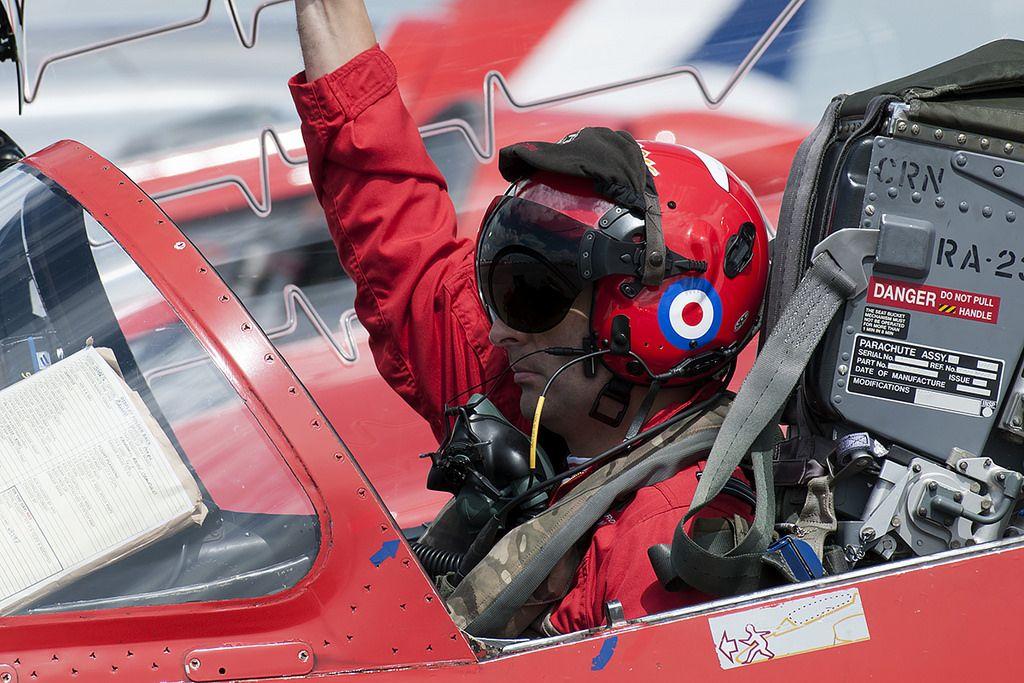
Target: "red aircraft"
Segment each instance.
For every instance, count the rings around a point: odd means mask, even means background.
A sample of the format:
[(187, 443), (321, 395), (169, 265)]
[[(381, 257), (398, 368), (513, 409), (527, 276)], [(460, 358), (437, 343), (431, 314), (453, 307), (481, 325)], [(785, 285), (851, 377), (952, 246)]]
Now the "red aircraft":
[[(554, 638), (522, 642), (470, 640), (456, 628), (390, 512), (331, 422), (276, 347), (209, 263), (163, 211), (115, 166), (84, 146), (67, 140), (41, 151), (0, 173), (0, 208), (9, 219), (0, 231), (0, 253), (6, 272), (0, 298), (5, 314), (5, 371), (10, 369), (27, 339), (58, 357), (91, 342), (114, 350), (128, 384), (137, 390), (202, 483), (210, 513), (202, 526), (157, 542), (37, 601), (23, 612), (0, 619), (0, 681), (64, 680), (201, 681), (303, 677), (337, 681), (354, 673), (390, 680), (505, 680), (519, 676), (569, 681), (596, 674), (614, 680), (676, 680), (682, 670), (699, 679), (727, 671), (746, 680), (802, 679), (811, 671), (830, 671), (843, 678), (893, 677), (910, 654), (921, 676), (942, 676), (963, 660), (962, 650), (1011, 652), (1018, 630), (1005, 620), (1008, 587), (1024, 552), (1012, 539), (724, 600)], [(1001, 665), (980, 657), (972, 670), (1001, 670)]]
[[(364, 333), (343, 305), (312, 301), (307, 283), (344, 287), (343, 275), (305, 272), (297, 290), (273, 283), (293, 308), (284, 318), (260, 323), (259, 300), (238, 291), (244, 260), (218, 232), (251, 215), (249, 203), (227, 176), (259, 189), (258, 148), (241, 146), (232, 160), (210, 164), (211, 148), (133, 163), (127, 175), (96, 152), (65, 140), (0, 171), (0, 315), (4, 385), (38, 369), (38, 352), (60, 357), (89, 344), (113, 349), (128, 385), (136, 390), (197, 479), (209, 512), (203, 524), (153, 544), (46, 595), (19, 612), (0, 618), (0, 682), (85, 680), (172, 681), (269, 680), (343, 680), (354, 674), (385, 680), (575, 680), (594, 675), (610, 680), (734, 677), (745, 680), (896, 678), (912, 656), (915, 677), (943, 677), (969, 664), (972, 676), (1006, 672), (1003, 661), (964, 653), (1012, 652), (1018, 636), (1005, 590), (1024, 551), (1011, 539), (723, 600), (559, 637), (528, 641), (473, 640), (458, 630), (406, 542), (446, 498), (423, 488), (428, 463), (416, 456), (435, 447), (426, 426), (384, 385), (371, 364)], [(538, 133), (601, 123), (651, 139), (665, 132), (715, 155), (748, 181), (774, 221), (793, 152), (805, 129), (704, 112), (671, 112), (648, 116), (581, 110), (543, 114), (498, 106), (490, 149)], [(408, 31), (441, 33), (453, 24), (451, 20), (399, 25), (388, 38), (412, 109), (419, 121), (441, 123), (465, 116), (464, 102), (480, 102), (480, 74), (451, 66), (457, 54), (416, 51)], [(301, 166), (287, 163), (303, 154), (296, 134), (284, 132), (281, 153), (269, 155), (269, 184), (252, 199), (265, 208), (267, 195), (300, 226), (319, 229), (319, 215)], [(462, 225), (471, 230), (485, 199), (503, 189), (494, 168), (471, 160), (460, 203)], [(514, 73), (532, 46), (478, 40), (472, 57)], [(520, 18), (535, 24), (529, 35), (544, 35), (575, 3), (534, 3)], [(459, 22), (486, 21), (485, 3), (453, 3)], [(324, 237), (302, 237), (296, 246), (322, 258)]]

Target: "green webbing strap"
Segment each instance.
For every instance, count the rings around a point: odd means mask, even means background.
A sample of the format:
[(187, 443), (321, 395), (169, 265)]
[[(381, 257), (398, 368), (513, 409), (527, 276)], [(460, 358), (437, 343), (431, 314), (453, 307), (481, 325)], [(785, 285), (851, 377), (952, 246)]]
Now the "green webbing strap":
[[(859, 283), (840, 268), (827, 251), (815, 257), (746, 378), (721, 428), (698, 485), (689, 511), (675, 530), (670, 556), (673, 570), (686, 584), (706, 593), (717, 595), (730, 595), (756, 590), (761, 584), (761, 557), (770, 542), (775, 512), (771, 449), (777, 439), (777, 417), (830, 323), (845, 301), (859, 292)], [(725, 554), (710, 551), (689, 538), (684, 530), (685, 523), (716, 498), (748, 452), (752, 460), (756, 497), (755, 518), (747, 535)]]

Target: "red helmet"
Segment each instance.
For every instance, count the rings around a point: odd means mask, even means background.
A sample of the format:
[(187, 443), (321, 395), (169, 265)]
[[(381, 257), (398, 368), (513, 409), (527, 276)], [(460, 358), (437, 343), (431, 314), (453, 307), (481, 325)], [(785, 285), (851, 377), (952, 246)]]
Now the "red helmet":
[(540, 172), (513, 185), (507, 194), (494, 199), (482, 223), (477, 252), (477, 281), (485, 307), (513, 329), (539, 333), (560, 323), (578, 294), (591, 282), (595, 288), (589, 324), (599, 349), (614, 346), (611, 340), (628, 328), (630, 354), (606, 354), (601, 359), (614, 375), (634, 383), (650, 383), (652, 373), (671, 386), (706, 378), (726, 365), (752, 337), (759, 324), (769, 265), (767, 224), (749, 188), (714, 157), (679, 145), (644, 140), (640, 144), (659, 197), (664, 239), (670, 261), (674, 264), (659, 287), (644, 286), (640, 280), (644, 248), (644, 218), (596, 194), (590, 181)]

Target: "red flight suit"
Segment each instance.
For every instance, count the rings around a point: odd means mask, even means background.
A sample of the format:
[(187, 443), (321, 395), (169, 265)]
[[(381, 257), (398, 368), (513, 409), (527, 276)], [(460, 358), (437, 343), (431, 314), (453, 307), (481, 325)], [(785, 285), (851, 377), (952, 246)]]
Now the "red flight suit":
[[(355, 310), (369, 333), (372, 352), (381, 375), (428, 422), (439, 439), (444, 435), (443, 408), (446, 399), (501, 372), (508, 364), (506, 353), (488, 342), (489, 324), (475, 287), (473, 241), (457, 236), (455, 212), (443, 177), (430, 158), (396, 87), (396, 68), (380, 47), (373, 47), (311, 84), (299, 73), (289, 84), (301, 121), (313, 187), (323, 207), (341, 262), (357, 286)], [(696, 591), (668, 592), (661, 587), (648, 560), (647, 547), (670, 541), (677, 523), (686, 512), (697, 483), (695, 465), (662, 482), (640, 489), (623, 505), (605, 515), (598, 524), (577, 573), (575, 584), (551, 616), (551, 623), (562, 633), (603, 625), (605, 601), (620, 600), (628, 619), (700, 602), (706, 597)], [(508, 375), (490, 395), (497, 408), (520, 425), (519, 390)], [(706, 509), (709, 516), (750, 515), (747, 506), (726, 496)], [(679, 410), (678, 406), (653, 417), (653, 425)]]

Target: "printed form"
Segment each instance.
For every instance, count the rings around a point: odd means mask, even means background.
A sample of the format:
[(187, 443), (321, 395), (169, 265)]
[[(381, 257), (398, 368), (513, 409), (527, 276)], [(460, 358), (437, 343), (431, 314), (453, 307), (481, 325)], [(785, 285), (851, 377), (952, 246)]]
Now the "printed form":
[(89, 347), (0, 392), (0, 556), (7, 558), (0, 565), (0, 614), (11, 612), (97, 568), (110, 563), (191, 524), (201, 523), (207, 513), (195, 480), (138, 395), (122, 380), (110, 350)]

